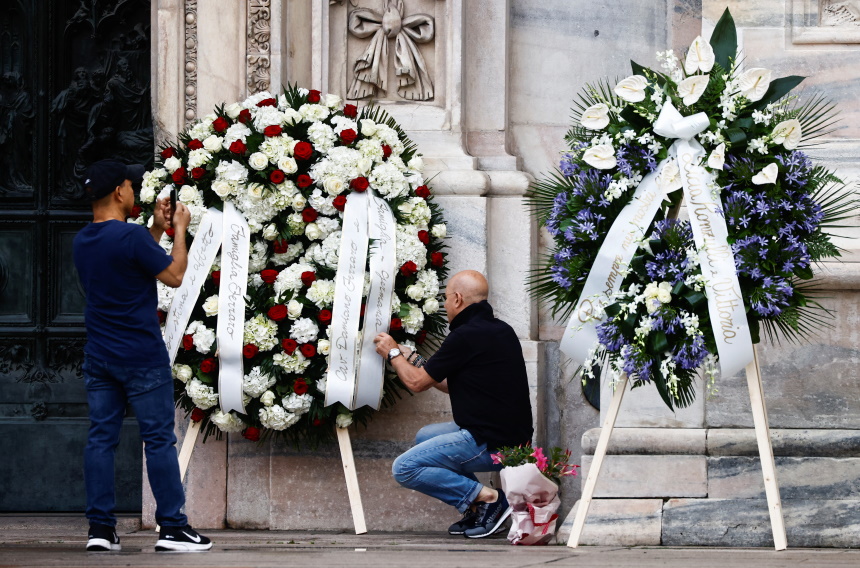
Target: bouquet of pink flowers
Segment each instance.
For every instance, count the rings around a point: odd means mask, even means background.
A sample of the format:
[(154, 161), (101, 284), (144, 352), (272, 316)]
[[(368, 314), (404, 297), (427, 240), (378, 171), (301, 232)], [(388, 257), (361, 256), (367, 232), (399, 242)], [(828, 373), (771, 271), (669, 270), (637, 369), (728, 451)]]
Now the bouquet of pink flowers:
[(556, 447), (551, 449), (548, 456), (544, 453), (543, 448), (527, 445), (500, 448), (492, 457), (493, 462), (505, 466), (501, 472), (502, 488), (512, 508), (512, 526), (507, 538), (513, 544), (525, 545), (548, 544), (555, 535), (558, 508), (560, 504), (558, 496), (558, 484), (563, 476), (576, 475), (578, 466), (568, 463), (572, 452)]

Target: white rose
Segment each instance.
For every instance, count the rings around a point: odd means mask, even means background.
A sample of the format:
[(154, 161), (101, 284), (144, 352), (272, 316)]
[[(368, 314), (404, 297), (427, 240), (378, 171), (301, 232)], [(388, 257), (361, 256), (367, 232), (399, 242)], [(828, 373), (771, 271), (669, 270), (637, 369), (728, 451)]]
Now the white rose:
[(230, 118), (235, 120), (239, 115), (244, 108), (240, 103), (235, 102), (225, 107), (225, 112)]
[(363, 119), (360, 121), (361, 125), (361, 134), (367, 137), (373, 136), (377, 132), (378, 128), (375, 122), (369, 119)]
[(435, 224), (431, 229), (431, 234), (435, 237), (441, 239), (446, 238), (447, 234), (447, 229), (445, 224)]
[(644, 76), (638, 75), (634, 75), (624, 79), (617, 84), (614, 89), (615, 94), (626, 101), (634, 103), (639, 102), (645, 99), (645, 90), (648, 85), (648, 80)]
[(198, 190), (195, 187), (187, 185), (183, 185), (178, 193), (179, 200), (186, 203), (190, 203), (198, 201), (200, 197)]
[(326, 94), (323, 98), (322, 102), (328, 107), (333, 109), (339, 107), (342, 101), (341, 97), (335, 94)]
[(609, 115), (609, 107), (603, 103), (599, 103), (589, 107), (583, 111), (580, 120), (582, 126), (591, 130), (601, 130), (607, 126), (610, 122)]
[(193, 372), (190, 366), (182, 364), (177, 364), (172, 367), (174, 377), (181, 381), (185, 383), (193, 377)]
[(356, 167), (360, 173), (367, 175), (371, 170), (373, 166), (373, 160), (368, 157), (362, 157), (358, 162)]
[(598, 169), (610, 169), (615, 167), (617, 163), (613, 146), (609, 144), (603, 144), (591, 147), (583, 154), (583, 160), (588, 164)]
[(262, 234), (264, 239), (271, 241), (275, 240), (278, 235), (278, 231), (276, 226), (274, 223), (267, 225), (264, 229)]
[(320, 339), (317, 344), (317, 351), (323, 355), (329, 355), (330, 349), (331, 344), (329, 340), (324, 339)]
[(253, 198), (258, 200), (262, 198), (265, 187), (261, 184), (257, 183), (250, 183), (247, 187), (248, 196), (249, 194)]
[(222, 150), (222, 138), (216, 135), (211, 135), (202, 141), (204, 148), (208, 151), (212, 153), (218, 152)]
[(420, 155), (415, 155), (408, 163), (408, 167), (415, 170), (419, 171), (423, 171), (424, 165), (423, 159)]
[(307, 201), (305, 197), (300, 193), (295, 195), (292, 201), (292, 207), (297, 211), (302, 211), (307, 205)]
[(172, 157), (166, 159), (163, 164), (165, 169), (171, 174), (181, 167), (182, 167), (182, 163), (179, 159), (174, 156), (170, 156)]
[(202, 306), (206, 315), (211, 317), (217, 315), (218, 311), (218, 295), (214, 295), (207, 298), (207, 299)]
[(289, 301), (287, 305), (288, 313), (288, 317), (291, 319), (296, 319), (301, 316), (303, 308), (303, 304), (294, 299)]
[(233, 191), (233, 187), (227, 182), (223, 180), (217, 180), (211, 184), (212, 190), (222, 199), (227, 197)]
[(437, 312), (439, 308), (439, 302), (435, 298), (431, 298), (426, 300), (423, 306), (423, 311), (428, 314), (433, 314)]
[(153, 188), (147, 187), (142, 187), (140, 194), (140, 201), (143, 203), (150, 203), (155, 200), (156, 194)]
[(324, 188), (329, 195), (335, 196), (341, 193), (345, 186), (344, 182), (339, 177), (330, 176), (325, 179), (323, 185)]
[(346, 428), (352, 424), (353, 418), (351, 413), (347, 413), (345, 414), (338, 414), (336, 421), (336, 426), (339, 428)]
[(416, 301), (421, 300), (424, 296), (425, 291), (423, 287), (414, 283), (413, 285), (407, 286), (406, 291), (407, 296)]
[(319, 226), (315, 223), (309, 223), (305, 228), (305, 235), (308, 239), (313, 240), (318, 240), (322, 236), (322, 232)]
[(297, 172), (297, 165), (296, 160), (288, 156), (284, 156), (279, 158), (277, 164), (279, 169), (283, 171), (286, 174), (291, 174)]
[(265, 154), (258, 152), (254, 152), (248, 159), (248, 164), (253, 168), (258, 171), (260, 171), (268, 167), (269, 161)]
[(260, 400), (263, 405), (268, 406), (272, 406), (275, 399), (275, 395), (272, 391), (268, 390), (260, 396)]

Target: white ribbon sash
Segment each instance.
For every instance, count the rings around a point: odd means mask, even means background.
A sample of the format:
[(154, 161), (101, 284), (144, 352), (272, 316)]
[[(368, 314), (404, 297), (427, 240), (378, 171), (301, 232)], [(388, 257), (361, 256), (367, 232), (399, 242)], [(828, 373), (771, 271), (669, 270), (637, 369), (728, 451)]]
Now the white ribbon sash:
[(391, 303), (396, 273), (396, 229), (395, 220), (389, 207), (383, 199), (376, 197), (368, 189), (369, 221), (369, 234), (372, 241), (370, 257), (370, 277), (371, 283), (365, 312), (363, 338), (361, 348), (361, 365), (355, 393), (354, 409), (366, 405), (378, 410), (382, 396), (385, 365), (384, 359), (377, 354), (374, 339), (377, 334), (388, 331), (391, 318)]
[(335, 282), (335, 295), (331, 328), (331, 340), (330, 361), (326, 384), (325, 406), (340, 402), (349, 409), (353, 409), (358, 363), (358, 333), (369, 237), (367, 228), (368, 224), (368, 192), (354, 192), (349, 195), (344, 214), (338, 266)]
[(216, 209), (210, 208), (201, 221), (196, 236), (188, 253), (188, 265), (181, 284), (171, 303), (166, 320), (163, 334), (171, 366), (173, 364), (187, 327), (188, 321), (199, 296), (200, 291), (212, 265), (222, 240), (222, 213)]
[(223, 242), (221, 260), (221, 273), (219, 290), (218, 315), (216, 332), (220, 364), (219, 379), (219, 392), (221, 411), (226, 413), (232, 410), (245, 414), (243, 390), (244, 369), (243, 364), (243, 342), (245, 315), (245, 297), (247, 289), (250, 242), (250, 232), (247, 222), (231, 202), (225, 202), (223, 216)]

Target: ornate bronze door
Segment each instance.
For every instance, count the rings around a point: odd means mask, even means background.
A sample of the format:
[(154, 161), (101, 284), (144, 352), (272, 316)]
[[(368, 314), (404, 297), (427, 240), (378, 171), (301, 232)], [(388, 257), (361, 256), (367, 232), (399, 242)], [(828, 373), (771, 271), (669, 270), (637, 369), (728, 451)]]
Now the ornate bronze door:
[[(83, 511), (85, 504), (82, 457), (88, 428), (86, 396), (81, 374), (82, 352), (85, 340), (83, 313), (85, 299), (72, 262), (72, 241), (77, 231), (91, 218), (88, 205), (80, 201), (82, 173), (91, 162), (108, 156), (150, 165), (153, 139), (150, 103), (150, 0), (6, 0), (0, 13), (0, 457), (0, 511)], [(117, 454), (117, 495), (119, 511), (138, 511), (141, 507), (141, 448), (134, 418), (126, 421)]]

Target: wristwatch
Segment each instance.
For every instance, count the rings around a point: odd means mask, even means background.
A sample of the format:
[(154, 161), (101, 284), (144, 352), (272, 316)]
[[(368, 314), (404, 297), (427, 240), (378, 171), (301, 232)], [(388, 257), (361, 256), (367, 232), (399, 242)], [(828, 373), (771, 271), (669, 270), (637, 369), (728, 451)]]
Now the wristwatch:
[(388, 361), (390, 362), (396, 357), (401, 355), (402, 354), (400, 349), (398, 348), (392, 348), (389, 352), (387, 356)]

